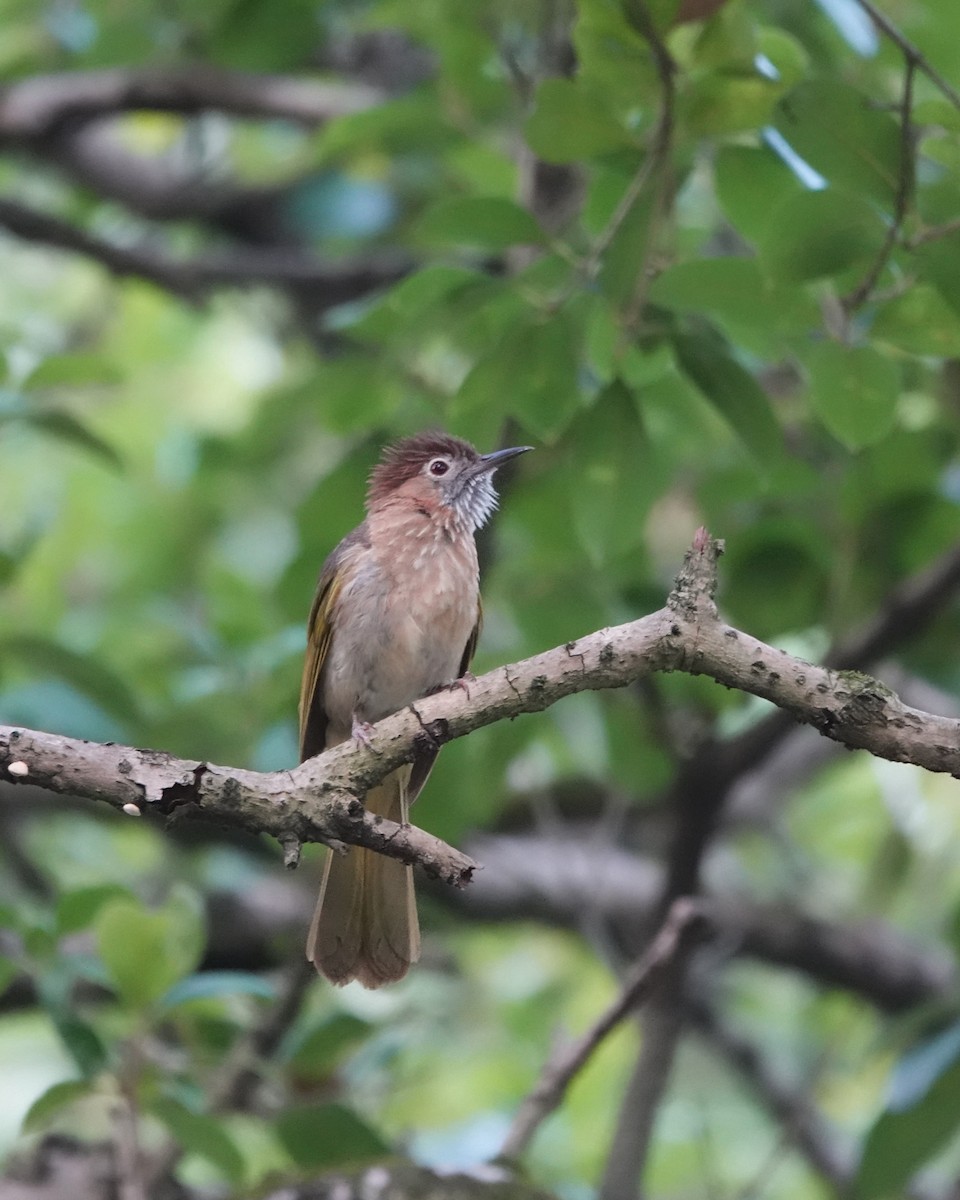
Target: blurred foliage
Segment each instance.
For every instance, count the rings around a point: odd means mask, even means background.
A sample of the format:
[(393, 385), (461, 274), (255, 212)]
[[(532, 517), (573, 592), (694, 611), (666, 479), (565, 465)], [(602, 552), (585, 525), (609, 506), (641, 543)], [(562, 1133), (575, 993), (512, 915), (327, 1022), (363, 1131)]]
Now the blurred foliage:
[[(209, 62), (227, 68), (311, 75), (335, 41), (398, 29), (432, 64), (422, 82), (315, 130), (279, 121), (132, 113), (117, 124), (137, 152), (190, 154), (212, 177), (290, 186), (280, 215), (304, 247), (332, 255), (401, 246), (421, 265), (395, 286), (314, 320), (273, 290), (223, 291), (197, 309), (136, 278), (118, 282), (94, 261), (0, 239), (0, 585), (0, 720), (264, 770), (292, 764), (302, 634), (319, 563), (361, 514), (365, 477), (384, 440), (440, 424), (491, 448), (506, 436), (538, 447), (505, 482), (503, 509), (483, 542), (486, 623), (477, 672), (657, 608), (698, 523), (727, 539), (721, 603), (731, 622), (812, 656), (877, 612), (896, 583), (955, 545), (960, 534), (960, 231), (960, 113), (920, 71), (914, 80), (910, 166), (902, 158), (903, 57), (851, 1), (727, 0), (709, 21), (677, 25), (664, 34), (677, 68), (666, 156), (654, 157), (664, 91), (647, 42), (617, 0), (577, 0), (577, 4), (267, 0), (0, 2), (6, 81), (58, 70)], [(278, 998), (277, 979), (245, 970), (204, 971), (205, 896), (243, 891), (278, 869), (264, 846), (168, 843), (150, 824), (37, 806), (4, 817), (2, 983), (30, 976), (38, 1006), (0, 1016), (2, 1142), (54, 1128), (107, 1137), (118, 1102), (136, 1105), (145, 1146), (181, 1145), (183, 1179), (235, 1195), (274, 1177), (364, 1161), (400, 1146), (425, 1163), (462, 1167), (491, 1158), (559, 1029), (582, 1030), (615, 992), (615, 979), (584, 939), (538, 926), (468, 927), (428, 908), (426, 962), (402, 985), (375, 996), (314, 986), (268, 1069), (273, 1109), (258, 1119), (214, 1104), (218, 1082)], [(889, 918), (922, 941), (955, 950), (960, 812), (956, 783), (857, 757), (772, 800), (770, 823), (725, 837), (710, 867), (710, 885), (802, 906), (823, 916)], [(954, 1013), (933, 1029), (882, 1022), (863, 1002), (741, 963), (717, 985), (727, 1014), (808, 1087), (835, 1127), (864, 1148), (858, 1195), (895, 1195), (918, 1166), (956, 1167), (960, 1047)], [(593, 781), (639, 810), (655, 802), (678, 763), (656, 712), (631, 694), (583, 695), (537, 717), (485, 729), (443, 751), (416, 821), (453, 842), (510, 817), (560, 781)], [(823, 1185), (705, 1047), (685, 1045), (646, 1183), (651, 1196), (761, 1193), (779, 1200), (820, 1197)], [(636, 1036), (625, 1028), (595, 1058), (530, 1152), (532, 1178), (575, 1200), (599, 1177)], [(145, 221), (46, 166), (0, 160), (6, 193), (120, 242), (146, 236)], [(960, 87), (960, 7), (952, 0), (891, 1), (884, 9), (954, 87)], [(701, 680), (672, 677), (658, 691), (680, 728), (743, 729), (762, 709)], [(905, 647), (900, 665), (948, 693), (960, 687), (960, 624), (954, 607)], [(582, 206), (558, 229), (531, 188), (530, 154), (559, 169)], [(186, 219), (148, 235), (185, 256), (219, 237)], [(571, 37), (578, 66), (566, 77), (551, 59), (559, 27)], [(892, 244), (887, 239), (904, 194), (909, 211)]]

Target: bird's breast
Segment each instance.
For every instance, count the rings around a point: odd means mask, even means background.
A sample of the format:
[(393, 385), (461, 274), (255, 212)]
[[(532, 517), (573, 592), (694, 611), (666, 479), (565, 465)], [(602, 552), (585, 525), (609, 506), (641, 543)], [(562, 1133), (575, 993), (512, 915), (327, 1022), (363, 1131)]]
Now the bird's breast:
[(381, 531), (341, 595), (325, 682), (326, 704), (332, 723), (347, 729), (353, 714), (373, 723), (459, 675), (462, 655), (478, 619), (479, 593), (476, 551), (472, 535), (452, 537), (447, 530), (423, 519)]

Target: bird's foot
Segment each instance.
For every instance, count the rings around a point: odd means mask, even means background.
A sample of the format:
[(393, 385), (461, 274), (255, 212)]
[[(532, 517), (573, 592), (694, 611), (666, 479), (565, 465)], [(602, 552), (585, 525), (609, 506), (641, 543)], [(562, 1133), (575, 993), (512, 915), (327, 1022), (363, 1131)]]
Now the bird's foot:
[(431, 696), (447, 690), (462, 689), (470, 697), (470, 684), (476, 683), (476, 676), (472, 673), (468, 671), (457, 678), (437, 685), (429, 689), (424, 696)]
[(468, 700), (470, 697), (470, 685), (476, 682), (476, 677), (471, 671), (465, 671), (461, 676), (451, 682), (448, 686), (449, 690), (457, 689), (461, 689), (466, 693)]
[(370, 747), (374, 729), (373, 725), (360, 719), (355, 713), (352, 720), (351, 734), (353, 741), (365, 747)]

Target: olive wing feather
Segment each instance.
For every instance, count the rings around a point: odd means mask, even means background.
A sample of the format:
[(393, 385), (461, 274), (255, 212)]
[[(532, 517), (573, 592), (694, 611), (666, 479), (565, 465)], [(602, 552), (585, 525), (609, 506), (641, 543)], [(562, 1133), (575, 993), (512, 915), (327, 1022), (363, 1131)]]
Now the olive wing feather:
[(358, 543), (369, 544), (365, 523), (343, 539), (327, 558), (322, 567), (307, 627), (307, 647), (301, 685), (299, 711), (300, 762), (321, 753), (325, 749), (328, 719), (323, 703), (322, 678), (333, 635), (335, 612), (342, 586), (340, 567), (345, 551)]

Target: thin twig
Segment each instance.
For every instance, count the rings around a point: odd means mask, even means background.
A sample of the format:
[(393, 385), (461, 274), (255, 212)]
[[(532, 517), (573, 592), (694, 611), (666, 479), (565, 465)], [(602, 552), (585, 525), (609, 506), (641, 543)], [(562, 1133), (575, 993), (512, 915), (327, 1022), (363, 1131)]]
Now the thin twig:
[(905, 60), (905, 70), (902, 95), (899, 107), (900, 117), (900, 150), (897, 183), (892, 219), (879, 252), (861, 283), (841, 301), (847, 318), (857, 310), (870, 296), (896, 245), (909, 205), (913, 182), (914, 148), (912, 114), (914, 73), (917, 68), (915, 60), (907, 56)]
[(637, 279), (637, 285), (624, 319), (624, 332), (633, 329), (643, 313), (652, 277), (651, 265), (660, 225), (668, 209), (672, 183), (671, 173), (668, 169), (673, 138), (676, 89), (675, 80), (677, 66), (655, 24), (644, 0), (629, 0), (625, 7), (626, 16), (648, 43), (652, 52), (661, 87), (660, 112), (648, 156), (649, 174), (655, 181), (656, 189), (647, 234), (647, 240)]
[(659, 126), (657, 127), (650, 150), (644, 158), (625, 190), (607, 223), (594, 242), (583, 266), (583, 273), (589, 280), (595, 276), (603, 256), (632, 210), (643, 191), (657, 162), (657, 157), (653, 152), (653, 148), (658, 142)]
[(219, 69), (209, 65), (194, 63), (184, 68), (122, 68), (42, 74), (14, 82), (0, 89), (0, 138), (21, 141), (50, 135), (66, 125), (138, 110), (166, 111), (187, 114), (215, 111), (252, 119), (285, 119), (311, 126), (342, 116), (370, 109), (386, 98), (379, 89), (359, 84)]
[(412, 261), (401, 255), (379, 252), (372, 257), (331, 265), (303, 252), (235, 245), (227, 252), (179, 260), (146, 246), (121, 246), (91, 234), (69, 222), (8, 199), (0, 198), (0, 226), (22, 239), (79, 253), (98, 262), (117, 277), (134, 276), (145, 279), (189, 302), (198, 303), (215, 287), (272, 285), (311, 291), (327, 308), (351, 300), (397, 281), (412, 269)]
[(114, 1111), (115, 1149), (116, 1153), (119, 1200), (148, 1200), (148, 1193), (138, 1129), (137, 1078), (139, 1071), (139, 1048), (132, 1042), (127, 1042), (123, 1048), (123, 1059), (117, 1078), (119, 1092)]
[(815, 1171), (839, 1194), (844, 1193), (852, 1178), (853, 1157), (849, 1149), (841, 1147), (831, 1136), (820, 1114), (803, 1091), (784, 1082), (777, 1076), (757, 1046), (724, 1023), (707, 1003), (700, 1001), (690, 1005), (693, 1026), (749, 1085), (773, 1120), (781, 1126), (782, 1136), (774, 1150), (785, 1140), (796, 1148)]
[(655, 1122), (671, 1072), (684, 1018), (678, 996), (683, 977), (683, 967), (679, 953), (671, 963), (657, 987), (657, 992), (642, 1014), (640, 1047), (620, 1104), (614, 1131), (598, 1191), (598, 1200), (621, 1200), (641, 1193), (640, 1182), (650, 1145)]
[[(313, 965), (299, 956), (289, 969), (276, 1000), (231, 1051), (218, 1080), (210, 1090), (207, 1111), (214, 1115), (248, 1108), (256, 1088), (264, 1073), (263, 1064), (273, 1057), (287, 1032), (300, 1013), (308, 988), (317, 977)], [(184, 1154), (184, 1147), (171, 1138), (153, 1157), (147, 1172), (151, 1190), (171, 1174)]]
[(960, 545), (953, 546), (932, 562), (900, 582), (886, 596), (880, 608), (868, 622), (836, 642), (824, 657), (824, 665), (836, 670), (865, 669), (919, 635), (946, 609), (960, 587)]
[(960, 232), (960, 218), (955, 218), (941, 224), (927, 227), (915, 234), (907, 243), (907, 247), (912, 250), (922, 245)]
[(960, 95), (930, 63), (917, 46), (913, 43), (869, 0), (857, 0), (860, 5), (883, 33), (899, 47), (907, 59), (931, 81), (954, 106), (960, 109)]
[(541, 1124), (561, 1103), (571, 1083), (608, 1035), (645, 1000), (687, 936), (706, 916), (701, 904), (685, 896), (674, 903), (657, 935), (629, 973), (618, 998), (580, 1039), (559, 1049), (547, 1062), (535, 1087), (523, 1101), (505, 1140), (501, 1153), (502, 1158), (515, 1160), (523, 1154)]

